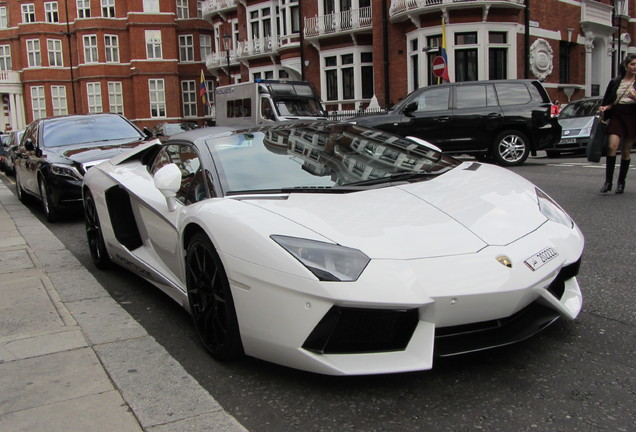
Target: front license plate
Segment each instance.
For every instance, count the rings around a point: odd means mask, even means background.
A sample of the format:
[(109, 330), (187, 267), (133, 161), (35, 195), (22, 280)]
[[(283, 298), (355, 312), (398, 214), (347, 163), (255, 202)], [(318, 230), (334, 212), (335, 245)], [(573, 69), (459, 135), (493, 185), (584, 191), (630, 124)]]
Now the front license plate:
[(569, 138), (565, 139), (561, 139), (559, 143), (560, 144), (572, 144), (576, 143), (576, 139), (574, 138)]
[(535, 254), (523, 262), (533, 271), (535, 271), (553, 259), (558, 256), (557, 251), (550, 247), (548, 247)]

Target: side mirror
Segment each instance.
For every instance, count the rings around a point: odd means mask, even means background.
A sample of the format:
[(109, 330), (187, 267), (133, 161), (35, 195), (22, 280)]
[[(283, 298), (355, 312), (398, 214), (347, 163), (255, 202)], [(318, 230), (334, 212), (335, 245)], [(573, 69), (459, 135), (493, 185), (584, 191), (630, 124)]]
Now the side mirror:
[(31, 138), (27, 138), (25, 141), (24, 146), (27, 151), (34, 151), (35, 149), (33, 142)]
[(403, 114), (407, 116), (411, 116), (412, 113), (417, 110), (418, 106), (418, 103), (416, 102), (410, 102), (403, 110)]
[(147, 138), (152, 138), (153, 136), (152, 132), (146, 127), (145, 128), (144, 126), (143, 131)]
[(173, 163), (162, 167), (154, 174), (154, 185), (162, 194), (166, 199), (166, 203), (170, 212), (176, 211), (176, 193), (180, 190), (182, 177), (181, 170)]

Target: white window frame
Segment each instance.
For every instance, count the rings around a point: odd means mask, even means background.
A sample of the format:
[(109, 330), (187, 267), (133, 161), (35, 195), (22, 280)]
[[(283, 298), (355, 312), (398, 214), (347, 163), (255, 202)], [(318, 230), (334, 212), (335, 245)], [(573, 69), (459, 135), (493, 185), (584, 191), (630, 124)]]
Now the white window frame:
[[(348, 104), (356, 102), (357, 103), (368, 100), (368, 98), (362, 98), (362, 66), (366, 66), (374, 63), (362, 63), (361, 58), (361, 53), (373, 53), (373, 47), (360, 45), (337, 49), (321, 51), (320, 56), (320, 65), (322, 70), (321, 77), (321, 97), (325, 104), (330, 105), (343, 103)], [(354, 99), (343, 99), (344, 91), (342, 73), (343, 69), (353, 68)], [(327, 71), (337, 70), (337, 87), (338, 97), (334, 100), (327, 100)], [(347, 64), (342, 64), (342, 56), (353, 54), (353, 63)], [(338, 63), (334, 66), (326, 66), (326, 59), (330, 57), (336, 57)]]
[(165, 87), (165, 83), (164, 79), (149, 79), (148, 82), (149, 95), (150, 109), (150, 118), (165, 118), (166, 116)]
[(185, 80), (181, 82), (182, 106), (183, 117), (195, 117), (198, 115), (197, 108), (197, 82), (194, 80)]
[(176, 0), (176, 15), (177, 19), (189, 19), (189, 0)]
[(56, 39), (47, 39), (47, 50), (49, 67), (63, 67), (63, 55), (62, 40)]
[(8, 28), (7, 10), (7, 6), (0, 6), (0, 29), (4, 29)]
[(179, 51), (179, 62), (194, 62), (194, 39), (193, 35), (189, 34), (189, 35), (178, 35)]
[(68, 114), (67, 100), (66, 93), (66, 86), (62, 85), (51, 85), (51, 98), (54, 116), (60, 116)]
[(199, 34), (200, 44), (200, 61), (205, 62), (207, 57), (212, 54), (212, 36), (207, 34)]
[(146, 51), (147, 59), (162, 59), (162, 36), (160, 30), (146, 30), (145, 35)]
[(92, 34), (90, 35), (83, 35), (83, 44), (84, 62), (85, 64), (94, 63), (98, 63), (99, 59), (98, 52), (97, 34)]
[(124, 111), (123, 90), (122, 82), (116, 81), (110, 81), (106, 84), (108, 85), (109, 109), (109, 112), (124, 115)]
[(197, 0), (197, 18), (202, 19), (203, 19), (203, 0)]
[(104, 37), (105, 59), (106, 63), (120, 63), (119, 48), (119, 44), (118, 35), (104, 34)]
[(11, 48), (9, 44), (0, 45), (0, 71), (8, 71), (12, 70), (11, 53)]
[[(246, 14), (248, 35), (248, 40), (261, 39), (267, 37), (272, 37), (276, 35), (276, 21), (277, 17), (276, 12), (271, 3), (262, 3), (249, 8), (246, 10)], [(265, 29), (264, 22), (269, 20), (269, 30), (270, 34), (265, 35)], [(253, 24), (257, 24), (258, 35), (255, 35), (253, 29)], [(253, 13), (257, 14), (256, 18), (252, 18)], [(263, 12), (267, 10), (270, 11), (268, 15)]]
[(41, 62), (40, 39), (27, 39), (26, 42), (26, 48), (28, 64), (28, 67), (41, 67)]
[(159, 13), (160, 9), (159, 0), (143, 0), (143, 11), (146, 13)]
[(21, 5), (22, 23), (32, 23), (36, 22), (35, 9), (35, 5), (32, 3), (29, 3)]
[(33, 120), (47, 117), (46, 108), (46, 100), (44, 86), (30, 86), (30, 92), (32, 111)]
[(91, 16), (90, 4), (90, 0), (77, 0), (76, 4), (77, 10), (77, 17), (81, 19), (82, 18), (90, 18)]
[[(280, 23), (280, 30), (281, 36), (285, 36), (298, 34), (300, 30), (300, 9), (299, 0), (281, 0), (279, 15)], [(296, 28), (294, 28), (294, 16), (297, 22)]]
[(45, 16), (45, 21), (49, 23), (58, 23), (59, 21), (58, 2), (56, 1), (44, 2)]
[(116, 14), (115, 7), (115, 0), (101, 0), (101, 16), (105, 18), (115, 18)]
[(102, 99), (101, 86), (101, 82), (87, 82), (86, 85), (87, 96), (88, 112), (91, 113), (99, 113), (103, 112)]

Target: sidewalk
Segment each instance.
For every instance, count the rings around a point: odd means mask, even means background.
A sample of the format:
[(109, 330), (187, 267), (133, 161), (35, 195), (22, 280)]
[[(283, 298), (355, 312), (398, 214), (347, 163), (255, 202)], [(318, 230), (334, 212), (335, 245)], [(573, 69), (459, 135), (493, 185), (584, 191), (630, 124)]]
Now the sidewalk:
[(0, 182), (0, 390), (0, 431), (92, 432), (111, 431), (115, 432), (144, 431), (160, 432), (179, 431), (247, 431), (232, 417), (124, 310), (112, 299), (106, 291), (50, 231), (21, 204), (4, 183)]

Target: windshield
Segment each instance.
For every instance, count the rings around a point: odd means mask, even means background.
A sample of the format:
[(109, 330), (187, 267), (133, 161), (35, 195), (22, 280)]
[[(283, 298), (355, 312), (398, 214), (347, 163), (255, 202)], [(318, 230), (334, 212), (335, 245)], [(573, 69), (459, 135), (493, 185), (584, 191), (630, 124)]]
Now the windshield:
[(117, 115), (102, 115), (100, 116), (84, 116), (61, 118), (50, 121), (45, 121), (43, 125), (43, 143), (45, 147), (55, 147), (93, 142), (101, 142), (117, 140), (122, 140), (131, 141), (144, 139), (144, 135), (135, 127), (123, 118)]
[(319, 102), (313, 99), (282, 99), (278, 98), (273, 101), (280, 116), (305, 116), (318, 117), (324, 115)]
[(560, 113), (559, 116), (560, 119), (564, 119), (582, 117), (588, 117), (597, 115), (601, 102), (601, 98), (597, 99), (591, 99), (573, 102), (565, 106)]
[(360, 191), (365, 185), (392, 184), (394, 175), (411, 174), (422, 174), (422, 176), (402, 176), (401, 181), (417, 181), (432, 178), (460, 164), (457, 160), (409, 140), (389, 134), (355, 125), (317, 122), (283, 126), (240, 131), (234, 135), (210, 139), (206, 142), (213, 155), (225, 193), (270, 192), (298, 189), (304, 190), (355, 187)]

